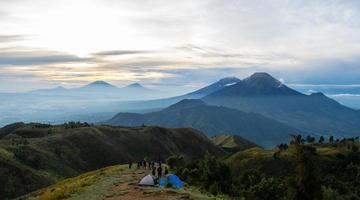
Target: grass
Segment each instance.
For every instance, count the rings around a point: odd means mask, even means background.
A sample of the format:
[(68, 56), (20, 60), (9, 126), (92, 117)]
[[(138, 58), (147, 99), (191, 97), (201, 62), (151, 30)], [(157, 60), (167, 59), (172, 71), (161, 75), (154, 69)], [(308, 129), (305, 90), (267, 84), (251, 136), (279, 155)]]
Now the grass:
[[(71, 200), (95, 200), (104, 199), (105, 197), (120, 196), (129, 192), (125, 190), (114, 192), (112, 189), (115, 183), (119, 184), (119, 180), (121, 177), (122, 182), (129, 182), (129, 184), (134, 184), (132, 179), (123, 179), (122, 175), (126, 173), (130, 173), (131, 171), (127, 169), (127, 165), (118, 165), (104, 168), (94, 171), (86, 173), (76, 177), (67, 179), (56, 184), (32, 193), (18, 199), (35, 200), (58, 200), (62, 199)], [(168, 193), (179, 194), (180, 196), (187, 197), (194, 200), (210, 200), (214, 199), (221, 200), (229, 200), (229, 198), (225, 196), (214, 196), (210, 194), (202, 193), (197, 187), (187, 186), (186, 188), (180, 190), (172, 188), (158, 188), (146, 187), (140, 188), (141, 192), (149, 194), (158, 192), (160, 189)]]
[(69, 198), (73, 196), (82, 192), (87, 191), (88, 188), (93, 185), (97, 182), (102, 181), (100, 180), (107, 177), (110, 175), (124, 171), (127, 168), (123, 165), (118, 165), (114, 166), (108, 167), (102, 169), (86, 173), (79, 176), (73, 178), (67, 179), (47, 188), (40, 190), (29, 195), (24, 197), (25, 199), (32, 200), (56, 200)]

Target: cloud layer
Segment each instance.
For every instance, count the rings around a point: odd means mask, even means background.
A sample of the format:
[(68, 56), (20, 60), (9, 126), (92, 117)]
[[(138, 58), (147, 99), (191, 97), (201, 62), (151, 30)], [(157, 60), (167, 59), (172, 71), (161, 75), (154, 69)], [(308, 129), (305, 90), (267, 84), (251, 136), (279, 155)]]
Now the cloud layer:
[(231, 0), (227, 1), (209, 0), (188, 0), (173, 2), (162, 0), (147, 1), (133, 0), (124, 1), (106, 0), (81, 0), (77, 1), (37, 0), (22, 1), (18, 0), (5, 0), (0, 2), (0, 78), (0, 91), (21, 91), (34, 89), (40, 87), (51, 87), (56, 85), (77, 86), (90, 81), (101, 79), (120, 85), (124, 85), (130, 82), (139, 82), (154, 87), (166, 89), (175, 87), (181, 92), (201, 86), (225, 76), (238, 76), (242, 78), (255, 71), (267, 71), (289, 83), (322, 84), (360, 84), (360, 5), (359, 1), (292, 0), (288, 1), (276, 0)]

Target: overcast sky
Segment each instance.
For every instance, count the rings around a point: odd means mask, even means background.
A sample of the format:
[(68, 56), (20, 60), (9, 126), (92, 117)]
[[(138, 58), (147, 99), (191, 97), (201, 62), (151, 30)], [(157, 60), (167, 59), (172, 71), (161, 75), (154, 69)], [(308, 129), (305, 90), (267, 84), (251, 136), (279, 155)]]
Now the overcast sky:
[(183, 0), (179, 1), (159, 0), (143, 1), (135, 0), (0, 0), (0, 91), (25, 91), (40, 88), (46, 88), (62, 85), (66, 87), (75, 87), (96, 80), (104, 80), (119, 86), (134, 82), (139, 82), (149, 87), (178, 92), (189, 91), (226, 76), (236, 76), (243, 78), (256, 71), (265, 71), (290, 84), (329, 84), (333, 85), (360, 84), (360, 1), (356, 0), (267, 0)]

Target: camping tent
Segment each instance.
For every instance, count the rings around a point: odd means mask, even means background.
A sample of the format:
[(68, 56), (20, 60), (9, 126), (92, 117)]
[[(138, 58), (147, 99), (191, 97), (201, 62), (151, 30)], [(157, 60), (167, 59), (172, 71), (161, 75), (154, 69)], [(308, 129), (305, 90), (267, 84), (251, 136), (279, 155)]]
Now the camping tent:
[(180, 179), (179, 177), (174, 174), (170, 174), (166, 175), (166, 177), (162, 177), (159, 182), (159, 184), (161, 187), (165, 187), (168, 183), (177, 188), (178, 189), (183, 188), (184, 184)]
[(145, 176), (140, 180), (139, 185), (144, 186), (155, 186), (156, 184), (156, 178), (152, 175), (150, 174)]

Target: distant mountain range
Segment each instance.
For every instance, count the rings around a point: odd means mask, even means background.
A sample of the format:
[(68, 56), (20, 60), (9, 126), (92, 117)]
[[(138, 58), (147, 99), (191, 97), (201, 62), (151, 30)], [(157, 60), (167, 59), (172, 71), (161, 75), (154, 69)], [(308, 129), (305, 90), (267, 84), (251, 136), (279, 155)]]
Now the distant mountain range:
[(54, 95), (66, 97), (67, 96), (92, 96), (96, 98), (107, 97), (111, 97), (116, 98), (119, 100), (128, 100), (145, 99), (158, 98), (163, 94), (159, 91), (154, 90), (143, 87), (140, 83), (134, 83), (124, 87), (118, 87), (104, 81), (95, 81), (84, 86), (77, 88), (70, 88), (68, 89), (61, 86), (56, 87), (51, 89), (47, 89), (35, 90), (30, 92), (31, 94), (48, 95)]
[(235, 84), (241, 80), (235, 77), (226, 77), (214, 83), (192, 92), (182, 95), (168, 98), (164, 98), (152, 100), (138, 101), (133, 101), (119, 102), (115, 105), (118, 109), (123, 110), (130, 110), (127, 108), (135, 108), (140, 111), (143, 110), (160, 110), (165, 107), (169, 106), (180, 101), (184, 99), (200, 99), (205, 96), (222, 89), (231, 85)]
[[(195, 127), (210, 135), (226, 133), (240, 135), (263, 146), (267, 146), (287, 140), (290, 134), (299, 133), (305, 134), (343, 137), (356, 136), (360, 135), (360, 112), (344, 106), (321, 93), (304, 94), (287, 86), (267, 73), (256, 73), (242, 80), (235, 77), (227, 77), (196, 91), (179, 96), (168, 98), (156, 98), (158, 91), (148, 89), (137, 83), (120, 88), (103, 81), (96, 81), (80, 88), (68, 89), (61, 87), (45, 90), (39, 90), (24, 94), (6, 94), (2, 95), (3, 104), (0, 108), (1, 113), (0, 122), (2, 124), (18, 121), (32, 121), (56, 123), (72, 120), (76, 120), (93, 122), (104, 121), (111, 124), (136, 125), (145, 124), (161, 125), (169, 127), (180, 127), (184, 126)], [(192, 101), (177, 103), (185, 99), (201, 99), (201, 101)], [(108, 121), (106, 121), (117, 113), (121, 113)]]
[(360, 114), (354, 110), (340, 104), (334, 100), (329, 98), (321, 93), (315, 93), (306, 95), (289, 88), (268, 74), (266, 73), (256, 73), (248, 78), (236, 84), (213, 93), (203, 98), (204, 101), (211, 105), (220, 105), (248, 112), (252, 112), (259, 113), (270, 118), (274, 119), (300, 130), (315, 135), (324, 135), (349, 136), (360, 135)]
[[(301, 133), (318, 136), (322, 135), (327, 136), (348, 137), (360, 135), (360, 112), (342, 105), (321, 93), (315, 93), (308, 95), (299, 92), (290, 88), (267, 73), (256, 73), (243, 80), (235, 78), (226, 78), (204, 88), (191, 93), (173, 98), (139, 102), (132, 102), (127, 105), (136, 106), (137, 103), (139, 108), (159, 108), (169, 106), (164, 109), (160, 109), (156, 112), (142, 114), (128, 113), (120, 113), (105, 123), (121, 125), (133, 125), (146, 124), (159, 125), (169, 127), (180, 127), (187, 126), (197, 128), (209, 135), (226, 133), (239, 135), (254, 142), (263, 146), (268, 147), (287, 140), (291, 134)], [(200, 99), (202, 100), (189, 100), (181, 101), (181, 99)], [(118, 104), (120, 107), (125, 105)]]

